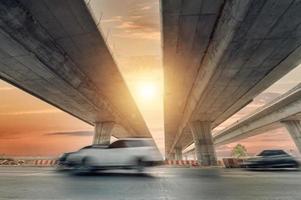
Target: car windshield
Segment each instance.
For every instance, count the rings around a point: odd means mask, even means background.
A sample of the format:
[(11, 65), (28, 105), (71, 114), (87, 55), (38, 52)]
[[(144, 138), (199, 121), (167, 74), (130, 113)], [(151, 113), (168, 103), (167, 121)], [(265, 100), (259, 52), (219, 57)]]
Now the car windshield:
[(120, 140), (113, 142), (110, 146), (109, 144), (109, 148), (118, 148), (135, 147), (142, 147), (151, 146), (155, 146), (154, 142), (151, 140)]
[(287, 153), (282, 150), (267, 150), (263, 151), (259, 154), (257, 155), (260, 156), (271, 156), (284, 155), (288, 155)]
[(120, 140), (116, 141), (111, 144), (110, 144), (108, 148), (123, 148), (127, 147), (124, 140)]
[(80, 150), (89, 149), (102, 148), (107, 148), (107, 145), (88, 145), (90, 146), (86, 146), (80, 149)]
[(90, 146), (86, 146), (80, 149), (81, 150), (85, 149), (89, 149), (92, 148), (92, 145), (88, 145)]

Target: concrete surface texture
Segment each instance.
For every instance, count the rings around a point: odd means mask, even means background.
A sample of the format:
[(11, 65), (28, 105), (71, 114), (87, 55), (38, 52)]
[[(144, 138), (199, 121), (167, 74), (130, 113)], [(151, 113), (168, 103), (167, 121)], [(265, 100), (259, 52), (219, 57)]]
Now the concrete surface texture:
[(299, 171), (286, 172), (251, 172), (238, 170), (212, 169), (191, 169), (179, 168), (175, 169), (167, 168), (162, 168), (152, 169), (150, 174), (139, 174), (132, 172), (116, 171), (84, 176), (73, 176), (54, 172), (51, 168), (6, 168), (0, 167), (0, 199), (15, 199), (48, 200), (84, 199), (95, 200), (93, 199), (114, 200), (118, 199), (127, 200), (137, 199), (154, 200), (215, 200), (219, 199), (228, 200), (287, 200), (301, 200), (301, 194), (300, 190), (301, 184), (300, 180), (301, 174)]
[(284, 123), (293, 140), (299, 151), (300, 153), (301, 151), (301, 125), (300, 120), (289, 120), (281, 122)]
[(113, 122), (99, 122), (95, 124), (95, 132), (93, 140), (93, 144), (99, 144), (108, 145), (110, 144), (110, 140), (112, 131), (113, 128), (115, 123)]
[(273, 101), (258, 109), (254, 112), (235, 123), (229, 127), (219, 132), (214, 135), (214, 145), (220, 145), (229, 143), (265, 132), (269, 130), (284, 126), (287, 128), (289, 133), (291, 133), (293, 139), (297, 147), (301, 150), (301, 145), (300, 140), (301, 134), (301, 130), (298, 129), (298, 124), (301, 118), (301, 84), (298, 84), (297, 86), (275, 99)]
[(187, 126), (188, 122), (195, 121), (211, 121), (213, 129), (218, 125), (247, 104), (257, 95), (299, 64), (301, 60), (301, 38), (299, 25), (301, 21), (301, 5), (299, 1), (289, 0), (285, 1), (263, 0), (249, 0), (243, 1), (237, 0), (229, 1), (193, 0), (189, 1), (173, 0), (163, 0), (162, 5), (163, 57), (165, 80), (165, 117), (166, 153), (172, 153), (175, 146), (185, 148), (194, 141), (191, 132)]
[(214, 147), (213, 142), (211, 131), (211, 122), (207, 121), (206, 122), (202, 121), (194, 121), (196, 122), (192, 122), (188, 125), (190, 126), (194, 141), (196, 158), (202, 165), (207, 166), (213, 165), (217, 165), (217, 159)]
[(175, 148), (175, 160), (182, 160), (182, 148)]
[(78, 0), (70, 0), (62, 1), (58, 0), (48, 1), (24, 0), (0, 1), (0, 78), (61, 109), (93, 125), (98, 122), (114, 121), (118, 130), (112, 133), (115, 137), (136, 136), (149, 137), (151, 136), (142, 117), (139, 112), (129, 91), (104, 40), (90, 14), (84, 1)]

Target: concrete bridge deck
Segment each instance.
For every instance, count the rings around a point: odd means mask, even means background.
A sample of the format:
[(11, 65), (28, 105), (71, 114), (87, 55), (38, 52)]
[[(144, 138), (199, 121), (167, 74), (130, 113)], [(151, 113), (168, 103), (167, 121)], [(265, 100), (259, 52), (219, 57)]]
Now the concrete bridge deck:
[[(283, 127), (287, 127), (289, 132), (293, 134), (292, 137), (295, 142), (297, 147), (301, 150), (301, 146), (298, 141), (301, 135), (301, 129), (295, 133), (290, 131), (289, 127), (291, 122), (296, 123), (300, 123), (301, 117), (301, 84), (298, 84), (297, 86), (262, 107), (259, 108), (252, 113), (236, 122), (230, 126), (220, 131), (213, 135), (213, 142), (215, 146), (223, 145), (253, 136), (278, 128)], [(192, 153), (195, 149), (193, 148), (185, 153)], [(293, 135), (297, 134), (296, 136)]]
[[(301, 40), (300, 29), (301, 17), (300, 13), (301, 5), (299, 1), (290, 0), (286, 1), (262, 0), (249, 1), (197, 0), (186, 1), (174, 0), (162, 0), (163, 59), (165, 76), (165, 114), (166, 154), (170, 155), (184, 149), (193, 142), (198, 142), (212, 145), (211, 130), (249, 103), (257, 95), (264, 90), (299, 64), (301, 60)], [(204, 155), (211, 155), (214, 150), (209, 146), (200, 149), (199, 154), (203, 151)]]
[[(263, 133), (266, 131), (274, 129), (279, 127), (284, 126), (291, 121), (299, 122), (301, 118), (301, 83), (294, 88), (274, 100), (261, 108), (258, 109), (253, 113), (240, 120), (229, 127), (219, 132), (214, 135), (214, 145), (220, 145), (225, 144), (249, 137), (259, 134)], [(298, 144), (295, 145), (299, 146)]]
[[(109, 133), (113, 127), (113, 136), (118, 137), (151, 137), (144, 121), (132, 97), (104, 40), (83, 0), (55, 0), (47, 1), (25, 0), (0, 1), (0, 78), (55, 106), (92, 125), (101, 124), (95, 132), (104, 130)], [(106, 125), (102, 124), (108, 122)]]

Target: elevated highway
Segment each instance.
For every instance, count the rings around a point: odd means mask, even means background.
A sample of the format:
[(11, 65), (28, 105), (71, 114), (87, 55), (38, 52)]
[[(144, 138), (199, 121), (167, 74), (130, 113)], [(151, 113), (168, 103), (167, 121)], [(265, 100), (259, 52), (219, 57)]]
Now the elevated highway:
[(257, 95), (299, 64), (301, 57), (301, 38), (300, 31), (301, 15), (300, 11), (301, 5), (299, 1), (249, 0), (244, 1), (236, 0), (229, 1), (218, 0), (214, 1), (208, 0), (192, 0), (188, 1), (174, 0), (161, 0), (162, 8), (163, 52), (163, 59), (165, 82), (165, 95), (164, 99), (165, 115), (165, 139), (167, 156), (172, 157), (175, 152), (179, 152), (194, 142), (196, 146), (197, 158), (206, 165), (216, 164), (211, 130), (249, 103)]
[(287, 128), (300, 152), (301, 152), (301, 127), (300, 123), (301, 115), (301, 83), (291, 90), (277, 98), (273, 101), (264, 106), (248, 116), (240, 120), (224, 130), (221, 131), (214, 135), (214, 145), (220, 145), (225, 144), (250, 137), (259, 134), (263, 133), (266, 131), (283, 126)]
[(134, 102), (113, 58), (86, 5), (83, 0), (55, 0), (47, 1), (25, 0), (0, 1), (0, 78), (57, 107), (90, 124), (95, 125), (96, 135), (93, 143), (108, 143), (111, 133), (116, 137), (151, 137), (145, 123)]

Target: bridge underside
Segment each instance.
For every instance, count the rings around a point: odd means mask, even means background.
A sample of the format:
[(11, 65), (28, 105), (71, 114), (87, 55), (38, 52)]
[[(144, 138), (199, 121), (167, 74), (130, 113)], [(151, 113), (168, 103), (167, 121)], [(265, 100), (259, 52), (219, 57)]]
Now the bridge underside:
[(78, 0), (56, 0), (46, 1), (24, 0), (0, 1), (0, 77), (5, 80), (39, 98), (93, 125), (99, 122), (114, 122), (126, 130), (113, 133), (117, 137), (129, 137), (134, 136), (151, 137), (145, 123), (136, 106), (105, 42), (89, 12), (84, 1)]
[(253, 113), (241, 120), (235, 123), (229, 127), (217, 133), (214, 137), (214, 145), (220, 145), (230, 143), (238, 140), (243, 139), (266, 132), (273, 129), (285, 126), (286, 122), (295, 121), (301, 121), (301, 83), (294, 88), (261, 108), (258, 109)]
[(162, 5), (163, 31), (163, 52), (165, 79), (165, 128), (166, 154), (172, 153), (175, 147), (185, 148), (194, 141), (188, 123), (196, 121), (211, 121), (211, 128), (216, 127), (251, 101), (257, 95), (298, 65), (301, 60), (301, 37), (299, 24), (301, 23), (300, 2), (291, 0), (285, 1), (262, 0), (244, 1), (225, 1), (195, 0), (191, 1), (169, 0), (163, 0)]

